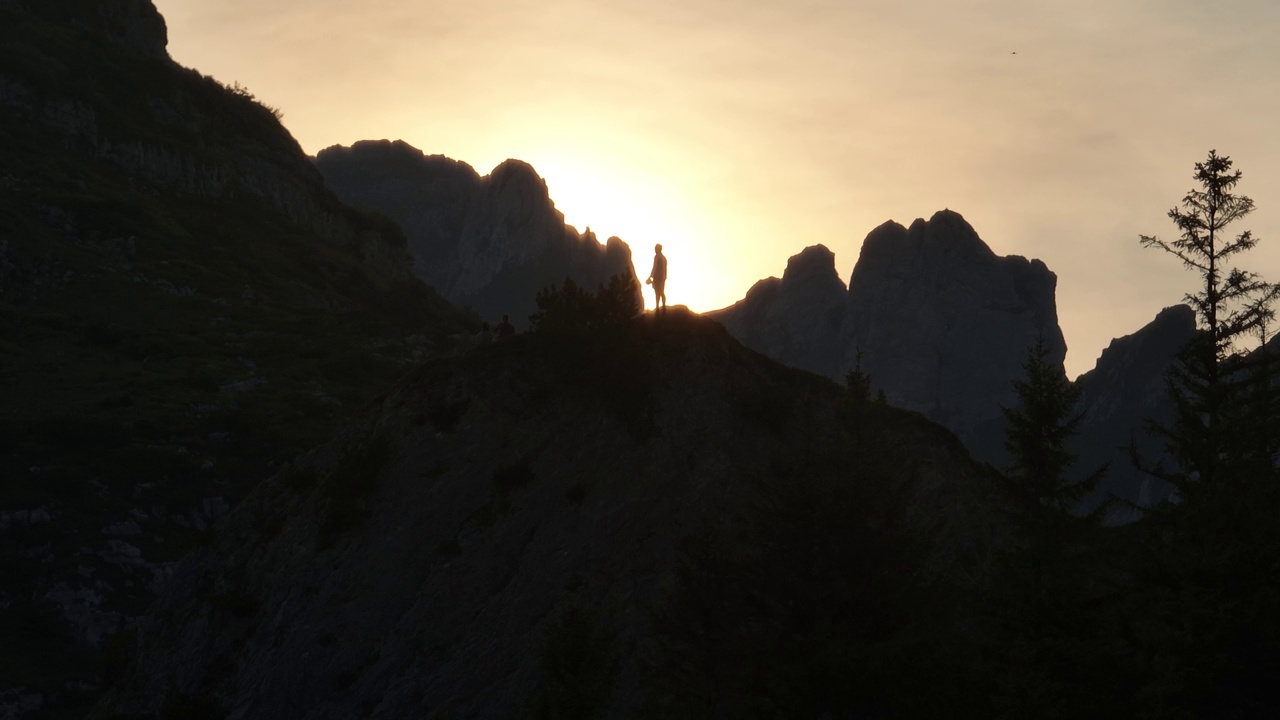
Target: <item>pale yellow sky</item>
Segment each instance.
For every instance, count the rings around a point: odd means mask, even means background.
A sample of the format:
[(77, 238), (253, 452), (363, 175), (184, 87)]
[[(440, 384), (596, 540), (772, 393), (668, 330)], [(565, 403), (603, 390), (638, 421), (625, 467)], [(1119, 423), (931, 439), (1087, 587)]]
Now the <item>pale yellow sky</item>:
[(365, 0), (359, 3), (330, 0), (154, 0), (168, 21), (172, 57), (228, 83), (239, 82), (285, 113), (284, 122), (308, 153), (364, 139), (402, 139), (421, 149), (466, 161), (484, 174), (508, 156), (530, 162), (547, 181), (553, 199), (571, 224), (628, 241), (644, 275), (653, 243), (662, 242), (671, 261), (668, 297), (702, 311), (735, 303), (758, 278), (781, 274), (788, 257), (817, 242), (831, 247), (847, 283), (865, 233), (888, 218), (907, 224), (945, 207), (961, 212), (997, 253), (1041, 258), (1058, 274), (1058, 307), (1072, 375), (1088, 370), (1111, 338), (1135, 331), (1195, 284), (1174, 260), (1137, 246), (1138, 233), (1174, 235), (1165, 213), (1192, 187), (1192, 165), (1213, 148), (1234, 158), (1259, 209), (1244, 225), (1264, 240), (1245, 263), (1280, 282), (1280, 31), (1280, 3), (1270, 0), (556, 0)]

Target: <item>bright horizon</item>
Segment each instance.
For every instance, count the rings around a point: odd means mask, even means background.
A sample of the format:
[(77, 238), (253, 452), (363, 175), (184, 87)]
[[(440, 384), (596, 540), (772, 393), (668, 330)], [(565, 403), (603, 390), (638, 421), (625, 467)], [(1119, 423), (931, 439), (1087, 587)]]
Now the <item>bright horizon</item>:
[(836, 253), (837, 272), (847, 284), (865, 234), (888, 219), (908, 225), (946, 207), (961, 213), (997, 254), (1040, 258), (1058, 275), (1058, 316), (1068, 343), (1067, 368), (1073, 377), (1091, 368), (1110, 339), (1134, 332), (1196, 285), (1175, 259), (1138, 246), (1139, 233), (1175, 237), (1166, 213), (1193, 185), (1191, 167), (1213, 147), (1245, 173), (1239, 191), (1255, 199), (1259, 210), (1231, 230), (1251, 229), (1263, 242), (1241, 264), (1280, 282), (1280, 95), (1279, 4), (1262, 0), (1137, 0), (1122, 7), (1100, 0), (1028, 4), (1019, 0), (932, 0), (925, 2), (803, 0), (785, 5), (757, 0), (473, 0), (470, 4), (374, 0), (361, 3), (155, 0), (167, 22), (173, 59), (229, 84), (237, 81), (284, 114), (283, 122), (308, 154), (366, 139), (391, 139), (467, 162), (484, 175), (508, 157), (531, 163), (569, 224), (628, 242), (640, 277), (646, 276), (653, 244), (661, 242), (671, 264), (668, 298), (702, 312), (728, 306), (764, 277), (781, 275), (789, 257), (818, 242)]

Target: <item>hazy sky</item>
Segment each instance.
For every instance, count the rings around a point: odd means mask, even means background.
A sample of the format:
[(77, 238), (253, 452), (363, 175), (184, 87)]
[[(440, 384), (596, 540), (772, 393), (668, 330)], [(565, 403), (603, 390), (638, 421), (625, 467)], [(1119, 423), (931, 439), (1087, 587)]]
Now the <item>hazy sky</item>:
[(644, 276), (653, 242), (663, 242), (671, 264), (668, 297), (702, 311), (739, 300), (755, 280), (782, 273), (787, 258), (815, 242), (831, 247), (846, 283), (867, 231), (889, 218), (907, 224), (945, 207), (960, 212), (997, 253), (1042, 258), (1058, 276), (1058, 313), (1069, 347), (1067, 365), (1073, 375), (1088, 369), (1112, 337), (1133, 332), (1195, 285), (1174, 259), (1138, 247), (1137, 234), (1176, 235), (1165, 213), (1193, 186), (1192, 167), (1212, 147), (1234, 159), (1259, 210), (1242, 224), (1263, 239), (1245, 264), (1280, 282), (1280, 3), (1275, 0), (920, 0), (362, 0), (154, 0), (168, 22), (172, 57), (228, 83), (239, 82), (284, 113), (284, 122), (308, 153), (364, 139), (402, 139), (423, 150), (467, 161), (483, 174), (508, 157), (529, 161), (546, 179), (553, 199), (571, 224), (628, 240)]

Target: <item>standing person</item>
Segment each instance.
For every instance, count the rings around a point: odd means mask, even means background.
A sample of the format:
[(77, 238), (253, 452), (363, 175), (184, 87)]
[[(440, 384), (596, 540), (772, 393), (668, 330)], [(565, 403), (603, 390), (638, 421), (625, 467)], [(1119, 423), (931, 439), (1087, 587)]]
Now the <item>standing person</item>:
[(665, 309), (667, 302), (665, 294), (665, 283), (667, 276), (667, 261), (662, 252), (662, 244), (656, 244), (654, 261), (650, 276), (646, 280), (646, 284), (652, 284), (655, 294), (655, 313), (660, 307)]
[(513, 325), (510, 321), (508, 315), (504, 314), (502, 320), (496, 327), (496, 333), (499, 340), (511, 337), (515, 334), (515, 329)]

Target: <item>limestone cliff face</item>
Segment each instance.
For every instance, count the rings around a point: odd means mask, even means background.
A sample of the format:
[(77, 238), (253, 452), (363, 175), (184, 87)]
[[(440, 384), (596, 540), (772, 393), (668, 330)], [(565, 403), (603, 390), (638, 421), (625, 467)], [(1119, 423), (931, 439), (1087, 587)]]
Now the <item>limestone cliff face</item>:
[(335, 146), (320, 151), (314, 161), (328, 186), (352, 205), (375, 209), (399, 223), (407, 235), (415, 275), (441, 291), (448, 286), (457, 248), (465, 227), (471, 200), (480, 190), (482, 178), (470, 165), (438, 155), (429, 156), (401, 141), (361, 141), (351, 147)]
[(471, 307), (493, 320), (507, 313), (519, 327), (535, 309), (536, 292), (567, 277), (591, 289), (618, 273), (635, 278), (629, 246), (615, 237), (602, 246), (591, 232), (580, 233), (566, 223), (549, 196), (546, 184), (528, 163), (508, 159), (483, 178), (467, 164), (439, 156), (429, 156), (403, 142), (361, 141), (350, 147), (335, 146), (321, 151), (314, 160), (328, 183), (346, 202), (378, 211), (399, 223), (408, 236), (416, 274), (454, 302)]
[(792, 258), (784, 278), (760, 281), (739, 304), (711, 314), (748, 346), (791, 365), (840, 379), (854, 366), (858, 352), (862, 353), (861, 366), (892, 405), (921, 412), (957, 433), (976, 454), (991, 461), (1000, 459), (1001, 406), (1013, 403), (1012, 381), (1021, 376), (1026, 350), (1041, 336), (1050, 348), (1050, 361), (1061, 363), (1066, 346), (1056, 320), (1055, 277), (1042, 262), (995, 255), (959, 214), (946, 210), (906, 227), (890, 221), (868, 234), (847, 290), (837, 277), (831, 252), (818, 245)]
[(917, 219), (909, 229), (892, 222), (881, 226), (867, 236), (849, 285), (850, 335), (843, 364), (850, 367), (857, 348), (864, 353), (863, 368), (892, 405), (919, 411), (956, 432), (981, 457), (998, 457), (1000, 445), (990, 437), (1002, 428), (1001, 406), (1014, 403), (1013, 380), (1021, 377), (1026, 350), (1042, 337), (1050, 351), (1049, 362), (1062, 363), (1067, 348), (1057, 321), (1055, 296), (1056, 276), (1039, 260), (996, 256), (959, 214), (942, 210), (927, 221)]
[(848, 327), (848, 298), (846, 289), (835, 269), (834, 254), (823, 245), (815, 245), (790, 258), (782, 279), (768, 278), (757, 283), (738, 304), (709, 315), (721, 322), (743, 344), (784, 363), (838, 379), (850, 368), (843, 365)]

